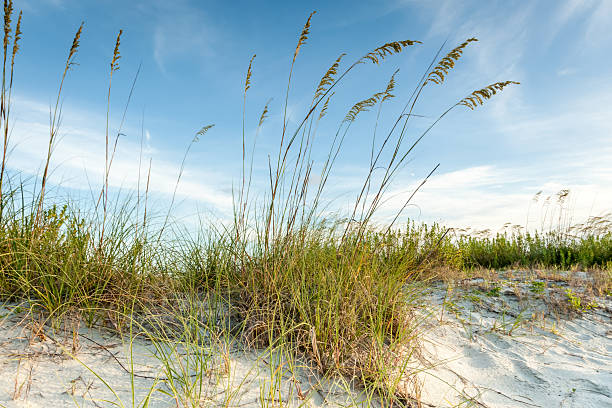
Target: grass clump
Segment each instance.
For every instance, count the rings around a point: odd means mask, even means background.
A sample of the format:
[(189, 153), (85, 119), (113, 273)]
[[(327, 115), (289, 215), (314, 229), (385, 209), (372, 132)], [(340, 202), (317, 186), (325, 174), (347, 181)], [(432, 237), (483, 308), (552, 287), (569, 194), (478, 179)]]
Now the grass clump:
[[(5, 205), (0, 232), (0, 296), (6, 299), (29, 299), (31, 303), (58, 317), (69, 311), (79, 311), (87, 316), (90, 324), (102, 317), (95, 311), (102, 308), (124, 312), (133, 299), (149, 299), (157, 297), (154, 282), (160, 281), (161, 276), (156, 274), (155, 255), (151, 253), (151, 246), (146, 244), (147, 237), (121, 218), (111, 220), (101, 246), (99, 240), (99, 231), (90, 219), (86, 218), (67, 204), (60, 207), (52, 204), (38, 216), (35, 202), (24, 208), (13, 208), (15, 202), (11, 201), (9, 205)], [(21, 194), (26, 185), (22, 183), (17, 189)]]
[[(431, 74), (439, 71), (442, 80), (451, 67), (442, 63), (427, 69), (404, 109), (381, 139), (372, 138), (371, 158), (366, 176), (347, 221), (331, 223), (324, 219), (324, 195), (329, 177), (349, 131), (360, 115), (376, 105), (381, 109), (394, 95), (395, 73), (386, 88), (353, 105), (339, 125), (321, 165), (317, 183), (310, 180), (316, 165), (311, 155), (318, 123), (324, 115), (333, 89), (339, 87), (342, 79), (363, 62), (382, 63), (385, 59), (421, 43), (412, 39), (387, 43), (366, 54), (343, 71), (339, 67), (341, 55), (327, 71), (316, 89), (312, 104), (293, 132), (288, 132), (285, 117), (281, 131), (278, 154), (268, 167), (270, 189), (259, 206), (250, 206), (248, 195), (252, 174), (244, 169), (252, 168), (252, 162), (243, 164), (243, 182), (236, 200), (234, 224), (222, 237), (225, 242), (221, 283), (225, 283), (228, 299), (244, 323), (244, 336), (254, 344), (268, 346), (277, 341), (290, 345), (294, 352), (303, 354), (324, 373), (335, 372), (348, 376), (363, 385), (373, 385), (389, 399), (397, 398), (397, 384), (406, 373), (406, 364), (417, 349), (418, 323), (415, 313), (420, 301), (420, 283), (415, 279), (424, 263), (432, 254), (432, 238), (444, 239), (426, 229), (411, 233), (419, 236), (419, 242), (394, 230), (394, 225), (411, 198), (383, 230), (377, 230), (372, 221), (382, 203), (386, 190), (417, 144), (452, 109), (464, 105), (464, 100), (453, 104), (411, 142), (407, 143), (406, 126)], [(292, 66), (309, 33), (312, 14), (303, 29), (295, 51)], [(479, 97), (480, 103), (494, 94), (488, 87), (467, 97)], [(251, 83), (252, 64), (250, 63), (244, 90), (245, 95)], [(453, 49), (443, 60), (457, 60), (460, 55)], [(383, 168), (383, 177), (374, 177), (376, 168)], [(504, 82), (492, 87), (499, 90), (510, 83)], [(243, 159), (247, 155), (243, 138)]]
[[(493, 237), (483, 236), (463, 236), (455, 243), (461, 253), (465, 267), (480, 267), (497, 269), (511, 267), (535, 267), (569, 269), (576, 267), (587, 269), (608, 269), (612, 258), (612, 229), (608, 220), (601, 217), (594, 217), (586, 223), (574, 225), (564, 230), (554, 230), (530, 232), (518, 231), (499, 233)], [(593, 225), (593, 220), (600, 221)]]
[[(149, 244), (150, 238), (145, 220), (135, 221), (138, 204), (126, 200), (122, 205), (119, 200), (114, 203), (113, 214), (107, 217), (108, 206), (112, 204), (107, 198), (108, 176), (112, 155), (108, 159), (101, 195), (103, 203), (102, 218), (99, 209), (100, 200), (92, 205), (75, 202), (64, 196), (50, 197), (48, 184), (53, 152), (57, 148), (59, 127), (62, 115), (62, 93), (67, 76), (75, 65), (84, 25), (80, 25), (72, 41), (61, 77), (55, 105), (50, 108), (50, 125), (47, 151), (39, 178), (22, 180), (20, 173), (9, 173), (7, 165), (10, 142), (10, 118), (14, 63), (20, 45), (22, 13), (13, 32), (12, 25), (13, 1), (4, 1), (4, 63), (0, 107), (0, 126), (4, 136), (3, 153), (0, 176), (0, 296), (5, 299), (28, 299), (33, 307), (39, 308), (58, 318), (70, 311), (83, 313), (91, 324), (102, 316), (96, 310), (124, 311), (134, 298), (147, 299), (153, 295), (155, 286), (150, 282), (160, 280), (154, 246)], [(119, 38), (118, 36), (111, 66), (111, 75), (117, 68)], [(7, 71), (7, 60), (10, 56), (10, 69)], [(107, 154), (109, 149), (109, 141), (107, 137)]]

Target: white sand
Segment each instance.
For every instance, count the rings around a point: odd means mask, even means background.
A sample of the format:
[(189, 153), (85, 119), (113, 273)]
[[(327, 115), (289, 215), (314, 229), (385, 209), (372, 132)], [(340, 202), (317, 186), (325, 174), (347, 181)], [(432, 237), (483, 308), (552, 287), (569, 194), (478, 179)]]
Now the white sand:
[[(321, 380), (307, 368), (288, 364), (279, 353), (267, 351), (252, 352), (234, 348), (232, 341), (222, 342), (211, 352), (204, 350), (201, 356), (208, 359), (200, 393), (197, 389), (199, 384), (195, 376), (201, 366), (185, 367), (187, 351), (183, 346), (170, 356), (171, 369), (189, 371), (188, 380), (193, 388), (191, 395), (198, 395), (199, 405), (194, 403), (194, 398), (177, 401), (163, 392), (173, 394), (171, 386), (181, 389), (181, 376), (176, 374), (173, 385), (166, 381), (168, 371), (154, 355), (159, 353), (153, 344), (138, 338), (133, 344), (131, 356), (129, 344), (125, 344), (117, 337), (97, 330), (79, 329), (77, 351), (73, 350), (73, 333), (55, 333), (46, 326), (43, 337), (36, 336), (37, 330), (28, 320), (23, 321), (23, 313), (15, 313), (15, 305), (0, 307), (0, 407), (122, 407), (141, 406), (153, 389), (149, 407), (201, 406), (260, 407), (262, 400), (271, 404), (276, 399), (281, 399), (289, 406), (333, 406), (360, 403), (365, 399), (359, 392), (343, 381)], [(134, 368), (134, 387), (131, 386), (130, 363)], [(281, 389), (281, 394), (268, 395), (269, 389)], [(222, 348), (227, 351), (227, 361), (223, 357)], [(190, 361), (194, 363), (198, 356), (191, 355)], [(170, 353), (172, 348), (166, 347), (165, 352)]]
[[(501, 284), (500, 296), (491, 296), (484, 293), (478, 294), (481, 303), (474, 304), (474, 291), (466, 289), (455, 289), (443, 314), (439, 305), (429, 320), (432, 329), (425, 336), (425, 354), (430, 363), (429, 368), (418, 375), (423, 385), (421, 398), (424, 405), (446, 407), (455, 405), (481, 407), (612, 407), (612, 301), (610, 297), (597, 299), (600, 307), (573, 318), (555, 317), (555, 309), (548, 306), (537, 296), (529, 295), (519, 301), (514, 295), (517, 284)], [(441, 305), (446, 293), (442, 289), (432, 292), (432, 303)], [(518, 289), (528, 293), (527, 285), (518, 285)], [(546, 291), (543, 296), (553, 296)]]
[[(476, 293), (469, 287), (458, 289), (449, 294), (440, 283), (431, 293), (432, 313), (427, 317), (423, 359), (418, 377), (422, 387), (421, 399), (425, 407), (600, 407), (612, 407), (612, 298), (598, 299), (600, 307), (569, 319), (554, 315), (554, 309), (542, 301), (547, 294), (516, 299), (517, 284), (506, 283), (500, 289), (499, 297)], [(115, 336), (106, 335), (98, 330), (79, 329), (75, 354), (81, 363), (71, 357), (73, 342), (72, 333), (54, 333), (46, 327), (44, 337), (35, 337), (36, 329), (10, 306), (0, 307), (0, 407), (111, 407), (111, 401), (127, 407), (140, 406), (151, 389), (169, 391), (168, 384), (153, 378), (167, 377), (167, 373), (154, 356), (154, 346), (143, 340), (136, 340), (133, 350), (134, 372), (152, 378), (134, 378), (134, 397), (132, 397), (131, 376), (118, 363), (130, 369), (129, 347)], [(270, 389), (271, 372), (277, 372), (282, 392), (280, 397), (291, 406), (365, 406), (359, 392), (337, 381), (328, 381), (316, 387), (317, 377), (306, 369), (291, 367), (278, 356), (232, 349), (231, 344), (226, 344), (230, 373), (218, 349), (213, 352), (215, 356), (207, 365), (208, 373), (202, 385), (200, 406), (260, 406), (260, 394)], [(178, 404), (167, 395), (155, 390), (150, 407), (174, 407)], [(113, 394), (84, 364), (94, 371), (114, 389), (121, 403)], [(171, 360), (178, 369), (178, 358)]]

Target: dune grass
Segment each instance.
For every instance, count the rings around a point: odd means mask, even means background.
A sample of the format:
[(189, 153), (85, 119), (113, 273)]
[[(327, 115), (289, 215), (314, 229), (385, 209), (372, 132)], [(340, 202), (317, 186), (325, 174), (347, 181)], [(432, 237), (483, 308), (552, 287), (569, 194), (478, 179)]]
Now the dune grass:
[[(436, 266), (458, 269), (480, 266), (489, 268), (542, 265), (564, 268), (579, 263), (586, 267), (610, 268), (612, 245), (611, 229), (576, 238), (556, 233), (499, 235), (493, 238), (459, 237), (439, 225), (399, 224), (408, 201), (384, 229), (372, 223), (389, 186), (422, 138), (453, 109), (478, 107), (514, 81), (501, 81), (471, 92), (439, 115), (424, 132), (408, 137), (406, 130), (416, 104), (431, 86), (441, 86), (466, 48), (477, 39), (471, 38), (440, 57), (441, 49), (426, 69), (400, 115), (388, 124), (377, 124), (379, 134), (372, 136), (370, 161), (363, 164), (368, 171), (346, 219), (326, 220), (324, 206), (328, 181), (346, 138), (359, 116), (370, 109), (381, 110), (394, 99), (395, 73), (384, 89), (352, 105), (331, 136), (327, 155), (317, 163), (312, 155), (318, 122), (324, 120), (336, 89), (349, 74), (363, 64), (379, 64), (422, 43), (406, 39), (383, 44), (342, 69), (344, 53), (326, 71), (314, 91), (312, 102), (297, 126), (289, 127), (286, 113), (294, 65), (309, 36), (313, 12), (302, 29), (292, 59), (284, 102), (285, 114), (278, 138), (278, 150), (270, 153), (269, 188), (263, 195), (252, 192), (254, 141), (242, 133), (242, 172), (234, 196), (234, 220), (220, 229), (212, 225), (196, 237), (178, 233), (168, 214), (162, 223), (154, 224), (147, 203), (147, 190), (112, 199), (108, 182), (120, 130), (114, 138), (107, 123), (104, 179), (93, 203), (86, 205), (49, 194), (48, 173), (60, 123), (62, 87), (74, 63), (83, 29), (81, 24), (73, 40), (61, 79), (51, 124), (48, 154), (39, 178), (24, 181), (7, 170), (13, 66), (19, 47), (21, 14), (13, 32), (11, 1), (5, 1), (4, 61), (0, 127), (4, 136), (0, 198), (0, 298), (27, 302), (34, 309), (48, 313), (55, 322), (74, 312), (91, 324), (99, 323), (127, 334), (134, 328), (154, 342), (165, 365), (167, 392), (174, 397), (178, 406), (196, 406), (206, 393), (203, 375), (220, 363), (205, 352), (213, 343), (218, 357), (233, 342), (281, 353), (287, 366), (303, 360), (323, 376), (340, 374), (389, 404), (409, 404), (414, 395), (400, 392), (401, 377), (410, 376), (406, 364), (418, 350), (419, 322), (417, 311), (423, 309), (421, 293)], [(269, 385), (262, 389), (261, 403), (280, 400), (278, 382), (282, 367), (271, 371)], [(109, 108), (112, 79), (119, 68), (120, 31), (112, 54), (108, 95)], [(244, 83), (244, 112), (255, 63), (251, 58)], [(259, 119), (258, 133), (268, 114), (267, 104)], [(194, 141), (213, 127), (209, 124), (194, 135)], [(182, 161), (177, 184), (185, 167)], [(234, 395), (228, 386), (227, 400)]]

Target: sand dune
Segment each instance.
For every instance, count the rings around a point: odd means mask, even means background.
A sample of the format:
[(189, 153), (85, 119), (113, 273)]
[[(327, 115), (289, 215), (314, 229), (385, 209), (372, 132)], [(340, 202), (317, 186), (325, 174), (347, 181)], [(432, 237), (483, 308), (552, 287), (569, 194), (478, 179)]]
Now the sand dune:
[[(419, 361), (411, 365), (417, 372), (422, 407), (612, 407), (612, 301), (611, 296), (596, 298), (598, 306), (581, 313), (559, 309), (560, 294), (570, 286), (562, 281), (546, 281), (539, 294), (524, 278), (498, 281), (494, 286), (476, 278), (450, 290), (444, 283), (434, 284), (428, 296), (429, 305), (423, 324), (423, 352)], [(129, 342), (97, 329), (79, 328), (76, 337), (71, 330), (53, 331), (48, 327), (41, 327), (14, 305), (5, 305), (0, 312), (0, 407), (76, 407), (139, 406), (152, 391), (150, 407), (177, 407), (177, 400), (159, 390), (172, 394), (172, 388), (166, 379), (168, 370), (156, 356), (161, 351), (140, 337), (134, 341), (130, 358)], [(337, 379), (320, 380), (309, 368), (289, 365), (283, 357), (262, 351), (245, 351), (233, 342), (210, 351), (200, 394), (200, 406), (260, 406), (271, 386), (282, 391), (273, 398), (280, 398), (289, 406), (366, 406), (366, 400), (360, 391)], [(175, 350), (183, 356), (190, 350)]]

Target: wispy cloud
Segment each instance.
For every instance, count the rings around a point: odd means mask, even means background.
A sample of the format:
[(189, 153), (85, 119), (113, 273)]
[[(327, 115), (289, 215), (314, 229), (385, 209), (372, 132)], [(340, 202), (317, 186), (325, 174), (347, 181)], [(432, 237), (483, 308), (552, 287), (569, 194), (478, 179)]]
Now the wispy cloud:
[[(550, 195), (563, 188), (572, 189), (576, 196), (576, 218), (596, 214), (610, 208), (612, 171), (611, 121), (612, 88), (607, 82), (611, 71), (606, 68), (608, 28), (612, 23), (612, 2), (604, 0), (530, 2), (517, 7), (506, 2), (390, 0), (375, 13), (355, 12), (346, 18), (370, 18), (381, 13), (393, 25), (409, 22), (417, 37), (433, 47), (448, 38), (447, 50), (472, 36), (479, 37), (479, 43), (472, 43), (444, 84), (426, 92), (441, 92), (422, 103), (423, 113), (439, 101), (463, 97), (468, 92), (499, 80), (520, 80), (521, 86), (511, 87), (471, 115), (448, 116), (452, 124), (442, 123), (435, 130), (444, 133), (443, 143), (419, 145), (419, 161), (433, 155), (442, 163), (441, 172), (435, 175), (416, 196), (408, 215), (452, 224), (495, 228), (509, 222), (524, 224), (533, 194), (541, 189)], [(151, 0), (140, 2), (139, 14), (147, 13), (144, 32), (148, 32), (154, 60), (161, 71), (170, 75), (187, 72), (191, 67), (224, 52), (224, 40), (232, 35), (249, 40), (248, 32), (219, 26), (207, 9), (196, 2)], [(62, 132), (64, 138), (53, 161), (62, 166), (54, 175), (65, 175), (72, 186), (83, 186), (82, 170), (86, 169), (89, 179), (100, 183), (103, 170), (103, 136), (96, 124), (104, 121), (89, 114), (68, 109)], [(14, 132), (16, 145), (11, 161), (15, 167), (34, 172), (44, 153), (48, 131), (48, 106), (30, 101), (26, 114), (20, 115)], [(188, 162), (178, 193), (180, 197), (193, 198), (212, 208), (231, 209), (231, 177), (213, 172), (203, 163)], [(180, 151), (159, 128), (152, 126), (144, 131), (144, 156), (153, 158), (152, 189), (167, 196), (172, 194), (182, 156)], [(335, 177), (327, 190), (336, 208), (346, 208), (363, 180), (364, 169), (358, 160), (347, 159), (363, 147), (369, 148), (368, 134), (360, 123), (338, 161)], [(122, 138), (111, 177), (112, 185), (133, 188), (138, 178), (137, 156), (140, 148), (140, 129), (131, 129), (129, 138)], [(282, 127), (283, 105), (272, 106), (271, 115), (259, 137), (254, 172), (263, 176), (253, 183), (265, 190), (267, 171), (267, 151), (277, 148), (278, 134), (268, 129)], [(397, 210), (419, 182), (414, 176), (403, 173), (381, 216)], [(300, 96), (296, 89), (290, 96), (288, 119), (292, 124), (308, 106), (311, 95)], [(229, 159), (221, 165), (239, 167), (239, 163)], [(315, 150), (324, 148), (325, 139), (320, 137)], [(155, 81), (165, 79), (154, 71)], [(403, 7), (405, 12), (386, 13)], [(241, 130), (227, 126), (228, 132)], [(216, 93), (210, 101), (220, 100)], [(216, 152), (224, 152), (219, 143)]]
[(586, 12), (594, 6), (596, 2), (592, 1), (578, 0), (567, 0), (564, 2), (559, 2), (560, 6), (555, 10), (553, 20), (554, 23), (551, 28), (550, 35), (553, 36), (557, 35), (562, 28), (569, 22)]
[(158, 11), (156, 15), (161, 16), (155, 25), (153, 36), (153, 56), (159, 68), (164, 74), (168, 72), (168, 68), (171, 63), (184, 63), (186, 59), (191, 63), (201, 62), (201, 58), (215, 56), (215, 51), (214, 47), (218, 39), (218, 35), (210, 20), (201, 9), (194, 7), (183, 1), (169, 3), (163, 2), (157, 4)]
[[(535, 3), (526, 3), (518, 7), (505, 7), (503, 2), (459, 2), (450, 0), (438, 2), (421, 2), (409, 0), (405, 4), (409, 6), (411, 11), (417, 10), (428, 26), (425, 38), (429, 42), (443, 40), (448, 40), (443, 54), (472, 36), (480, 40), (470, 45), (448, 79), (446, 86), (451, 87), (455, 86), (472, 91), (498, 81), (509, 80), (522, 82), (525, 78), (525, 55), (529, 45), (532, 25), (537, 16)], [(522, 101), (524, 91), (519, 87), (510, 87), (504, 90), (504, 97), (497, 100), (489, 109), (490, 114), (504, 117), (511, 110), (509, 104)]]
[(612, 23), (612, 2), (605, 0), (599, 0), (598, 4), (593, 9), (591, 16), (589, 17), (588, 26), (585, 34), (585, 38), (600, 44), (605, 44), (609, 45), (612, 38), (610, 34), (610, 26)]
[[(587, 94), (549, 106), (535, 106), (526, 101), (520, 109), (513, 108), (508, 115), (493, 115), (485, 130), (491, 140), (502, 137), (508, 159), (497, 159), (484, 165), (469, 167), (433, 176), (412, 201), (419, 209), (411, 208), (407, 214), (428, 221), (442, 221), (455, 226), (490, 228), (500, 227), (507, 222), (525, 226), (531, 198), (536, 191), (543, 190), (545, 195), (551, 195), (562, 189), (571, 189), (574, 198), (570, 207), (576, 222), (583, 221), (590, 216), (599, 215), (611, 211), (612, 195), (612, 146), (610, 142), (612, 123), (608, 107), (612, 104), (612, 89), (608, 86), (602, 86)], [(407, 188), (393, 191), (385, 212), (389, 215), (401, 207), (408, 196), (418, 184), (416, 180)], [(509, 98), (512, 107), (512, 96), (504, 94), (502, 99)]]
[[(64, 118), (60, 133), (61, 139), (53, 154), (52, 163), (53, 171), (51, 181), (68, 188), (83, 190), (96, 189), (100, 188), (104, 173), (104, 117), (88, 112), (66, 106), (63, 114)], [(180, 167), (180, 158), (176, 161), (169, 160), (159, 153), (164, 149), (157, 149), (149, 131), (145, 129), (142, 165), (139, 163), (140, 149), (140, 137), (121, 137), (109, 178), (110, 187), (136, 190), (140, 179), (141, 189), (147, 176), (149, 158), (152, 159), (150, 192), (157, 193), (168, 197), (174, 192)], [(12, 150), (8, 166), (30, 174), (37, 174), (46, 154), (49, 131), (48, 124), (45, 120), (48, 115), (48, 107), (39, 102), (15, 97), (18, 116), (12, 134)], [(185, 170), (177, 190), (177, 197), (196, 201), (222, 214), (231, 211), (232, 196), (226, 187), (232, 183), (227, 176), (211, 171), (201, 166), (190, 166)], [(132, 132), (126, 130), (126, 134), (137, 134), (136, 130)], [(18, 118), (28, 118), (27, 121)]]
[(582, 43), (583, 47), (590, 48), (610, 41), (610, 23), (612, 23), (612, 2), (605, 0), (566, 0), (556, 9), (553, 15), (552, 22), (549, 27), (548, 38), (551, 39), (558, 35), (569, 23), (576, 25), (578, 20), (584, 20), (581, 22), (587, 29), (582, 30), (583, 36), (579, 39)]
[[(497, 117), (497, 128), (505, 137), (508, 141), (512, 141), (514, 145), (522, 145), (524, 149), (550, 152), (553, 157), (562, 154), (578, 155), (577, 159), (593, 159), (601, 156), (595, 152), (603, 153), (610, 147), (609, 138), (612, 133), (612, 124), (609, 107), (612, 103), (612, 87), (606, 84), (581, 95), (560, 103), (551, 102), (549, 106), (535, 106), (527, 101), (522, 102), (522, 107), (513, 110), (512, 114)], [(504, 95), (504, 99), (509, 99), (512, 104), (512, 95)]]
[[(604, 180), (594, 180), (589, 183), (565, 183), (557, 176), (549, 176), (548, 180), (532, 178), (533, 167), (524, 169), (506, 168), (491, 165), (466, 168), (433, 176), (417, 194), (412, 201), (405, 214), (411, 218), (428, 222), (437, 221), (449, 226), (482, 229), (490, 228), (494, 230), (501, 228), (508, 223), (530, 228), (539, 228), (546, 217), (541, 206), (535, 205), (532, 201), (534, 196), (538, 191), (542, 191), (542, 197), (553, 196), (550, 206), (555, 206), (554, 195), (562, 189), (569, 189), (572, 193), (565, 209), (574, 222), (582, 222), (591, 216), (602, 215), (609, 211), (609, 204), (612, 200), (612, 189), (607, 187)], [(400, 209), (419, 182), (414, 182), (407, 188), (389, 192), (389, 198), (382, 209), (381, 216), (390, 218)], [(544, 208), (551, 211), (555, 208)]]
[(576, 73), (576, 70), (572, 68), (562, 68), (557, 71), (557, 75), (560, 77), (562, 77), (572, 75)]

